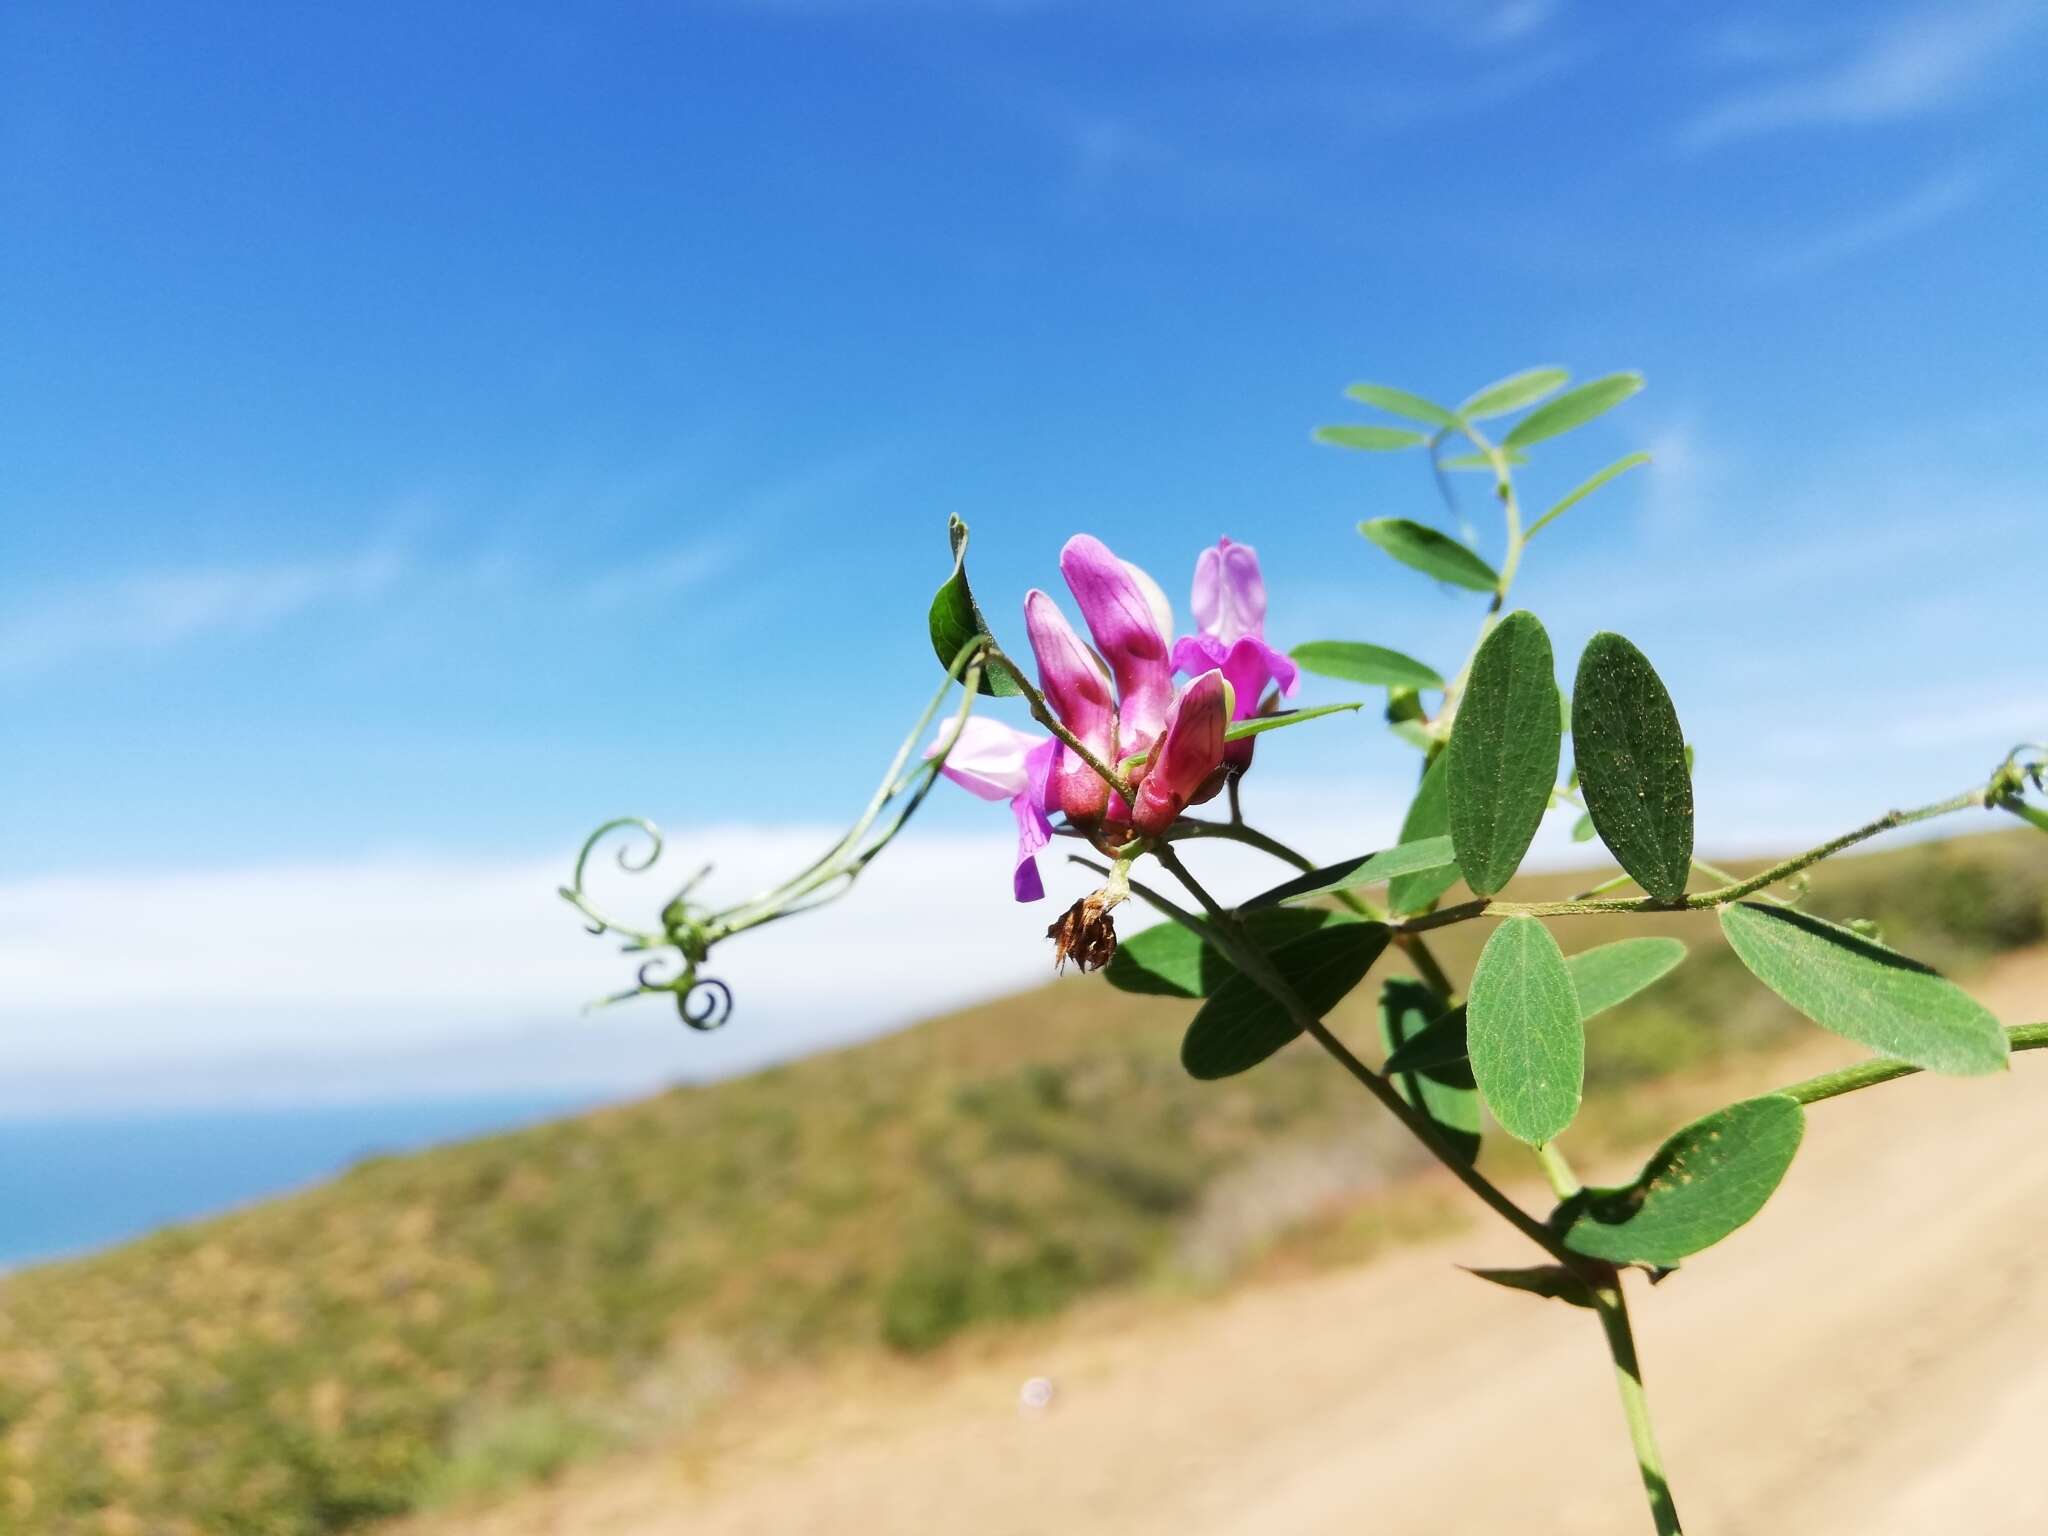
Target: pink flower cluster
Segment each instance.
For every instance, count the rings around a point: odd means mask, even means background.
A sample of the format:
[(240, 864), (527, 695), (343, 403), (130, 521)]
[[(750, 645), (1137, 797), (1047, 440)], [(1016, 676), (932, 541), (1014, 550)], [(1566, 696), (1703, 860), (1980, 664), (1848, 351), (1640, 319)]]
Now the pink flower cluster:
[[(1216, 795), (1230, 775), (1249, 767), (1252, 741), (1225, 742), (1227, 725), (1256, 713), (1269, 681), (1291, 696), (1299, 682), (1295, 663), (1264, 641), (1266, 594), (1255, 550), (1224, 539), (1198, 556), (1190, 601), (1198, 631), (1169, 646), (1174, 620), (1164, 592), (1144, 570), (1120, 560), (1098, 538), (1077, 534), (1062, 548), (1060, 567), (1094, 644), (1084, 644), (1052, 596), (1034, 588), (1025, 599), (1025, 620), (1044, 695), (1063, 726), (1096, 757), (1108, 765), (1145, 753), (1130, 774), (1136, 798), (1127, 803), (1077, 754), (1060, 742), (976, 714), (963, 723), (941, 772), (984, 800), (1009, 800), (1020, 834), (1012, 887), (1020, 902), (1044, 895), (1035, 857), (1050, 839), (1053, 814), (1084, 830), (1126, 828), (1139, 836), (1157, 836), (1189, 806)], [(1191, 677), (1176, 690), (1176, 671)]]

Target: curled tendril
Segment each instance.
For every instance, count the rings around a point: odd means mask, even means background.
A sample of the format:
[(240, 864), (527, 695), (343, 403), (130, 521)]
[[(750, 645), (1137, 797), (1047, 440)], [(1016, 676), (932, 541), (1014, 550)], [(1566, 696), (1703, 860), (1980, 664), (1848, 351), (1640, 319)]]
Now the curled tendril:
[(660, 830), (650, 821), (635, 816), (611, 819), (600, 825), (585, 840), (576, 857), (570, 885), (559, 888), (559, 893), (585, 916), (587, 931), (593, 934), (614, 931), (645, 944), (661, 943), (660, 936), (641, 931), (619, 922), (595, 906), (585, 890), (586, 867), (598, 844), (609, 834), (622, 828), (630, 828), (644, 835), (648, 844), (645, 855), (634, 861), (631, 843), (622, 844), (616, 851), (616, 862), (621, 870), (630, 874), (644, 873), (656, 863), (663, 852), (664, 844)]
[(637, 972), (637, 987), (624, 996), (664, 993), (673, 994), (679, 1018), (691, 1029), (706, 1033), (719, 1028), (730, 1018), (734, 1007), (733, 993), (727, 983), (717, 978), (698, 976), (694, 963), (683, 962), (675, 974), (664, 977), (663, 968), (678, 963), (664, 954), (643, 962)]
[(682, 1022), (694, 1031), (709, 1032), (724, 1026), (733, 1010), (733, 994), (728, 984), (717, 978), (703, 977), (697, 979), (688, 989), (676, 991), (676, 1007)]
[[(896, 836), (930, 791), (972, 708), (991, 640), (976, 634), (959, 649), (941, 685), (901, 745), (866, 808), (834, 846), (796, 874), (735, 905), (715, 909), (692, 900), (699, 885), (711, 872), (709, 865), (686, 881), (660, 912), (658, 930), (640, 929), (619, 922), (591, 900), (584, 886), (589, 862), (600, 842), (624, 828), (640, 834), (646, 844), (627, 841), (616, 850), (617, 866), (629, 875), (648, 872), (663, 854), (663, 837), (653, 823), (635, 816), (608, 820), (589, 835), (576, 856), (571, 882), (558, 892), (580, 912), (591, 934), (617, 933), (625, 953), (652, 954), (638, 966), (635, 986), (593, 1001), (595, 1008), (657, 993), (672, 994), (681, 1021), (695, 1031), (720, 1029), (734, 1010), (733, 992), (724, 980), (698, 975), (714, 946), (731, 936), (772, 921), (812, 910), (844, 895), (865, 868)], [(943, 747), (915, 766), (905, 769), (950, 691), (957, 686), (963, 695)]]

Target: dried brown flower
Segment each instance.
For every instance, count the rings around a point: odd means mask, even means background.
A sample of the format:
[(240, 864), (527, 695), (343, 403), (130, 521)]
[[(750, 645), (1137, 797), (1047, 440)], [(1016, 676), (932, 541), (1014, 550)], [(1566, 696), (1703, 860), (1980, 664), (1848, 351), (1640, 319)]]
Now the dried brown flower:
[(1116, 952), (1117, 938), (1110, 910), (1117, 902), (1105, 892), (1099, 891), (1076, 902), (1047, 929), (1047, 936), (1054, 941), (1056, 965), (1061, 971), (1070, 958), (1084, 973), (1096, 970), (1107, 964)]

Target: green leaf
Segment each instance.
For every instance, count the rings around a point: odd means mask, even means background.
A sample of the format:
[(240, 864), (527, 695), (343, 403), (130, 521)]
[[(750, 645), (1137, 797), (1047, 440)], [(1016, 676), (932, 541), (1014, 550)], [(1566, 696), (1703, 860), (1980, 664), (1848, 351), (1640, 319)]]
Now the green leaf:
[(1350, 385), (1345, 392), (1350, 398), (1404, 418), (1440, 428), (1456, 428), (1461, 424), (1456, 414), (1421, 397), (1396, 388), (1366, 383)]
[[(1476, 1159), (1480, 1146), (1481, 1114), (1469, 1063), (1452, 1061), (1421, 1068), (1406, 1069), (1392, 1075), (1398, 1092), (1433, 1123), (1448, 1148), (1469, 1164)], [(1407, 1042), (1424, 1034), (1447, 1005), (1434, 990), (1411, 978), (1392, 978), (1382, 984), (1379, 1013), (1382, 1042), (1390, 1054), (1396, 1052)]]
[(1466, 1009), (1460, 1006), (1443, 1013), (1418, 1031), (1410, 1034), (1396, 1047), (1390, 1050), (1383, 1069), (1389, 1075), (1425, 1072), (1469, 1062)]
[(1273, 730), (1299, 724), (1338, 713), (1356, 711), (1364, 707), (1361, 701), (1328, 704), (1293, 710), (1271, 715), (1262, 715), (1239, 721), (1228, 727), (1224, 733), (1226, 742), (1233, 742)]
[[(1170, 920), (1124, 938), (1102, 975), (1112, 985), (1125, 992), (1186, 997), (1207, 997), (1237, 971), (1230, 961), (1184, 924)], [(1338, 923), (1361, 921), (1354, 913), (1330, 909), (1271, 908), (1243, 914), (1243, 922), (1253, 941), (1267, 952)]]
[(1370, 451), (1398, 451), (1420, 446), (1428, 441), (1426, 434), (1407, 429), (1368, 425), (1343, 425), (1318, 428), (1313, 435), (1315, 441), (1328, 445)]
[(1477, 651), (1446, 754), (1449, 827), (1464, 878), (1478, 896), (1492, 896), (1509, 881), (1526, 853), (1550, 801), (1561, 755), (1561, 709), (1550, 642), (1540, 622), (1526, 611), (1516, 611), (1498, 624)]
[(1543, 1265), (1521, 1268), (1477, 1268), (1462, 1266), (1469, 1274), (1497, 1285), (1548, 1299), (1560, 1300), (1574, 1306), (1590, 1308), (1596, 1305), (1584, 1282), (1562, 1265)]
[[(1687, 953), (1683, 942), (1672, 938), (1652, 937), (1611, 942), (1569, 957), (1566, 962), (1578, 999), (1582, 1023), (1647, 988), (1676, 966)], [(1465, 1009), (1451, 1011), (1405, 1041), (1385, 1062), (1388, 1073), (1434, 1068), (1468, 1059), (1468, 1048)]]
[[(1339, 713), (1356, 711), (1364, 707), (1361, 700), (1319, 706), (1254, 717), (1234, 723), (1224, 731), (1225, 742), (1232, 742)], [(1117, 764), (1119, 771), (1127, 774), (1149, 760), (1150, 752), (1132, 753)]]
[(1580, 1008), (1569, 969), (1555, 941), (1540, 921), (1524, 915), (1505, 919), (1486, 943), (1473, 976), (1467, 1006), (1468, 1050), (1477, 1085), (1494, 1117), (1509, 1134), (1531, 1145), (1546, 1144), (1569, 1125), (1580, 1105), (1584, 1064), (1584, 1040)]
[(1743, 903), (1722, 907), (1719, 921), (1725, 936), (1746, 967), (1778, 996), (1818, 1025), (1893, 1057), (1936, 1072), (1965, 1075), (2003, 1071), (2008, 1059), (2007, 1036), (1987, 1009), (1932, 970), (1848, 929), (1789, 908)]
[(1654, 897), (1673, 902), (1684, 895), (1691, 870), (1694, 836), (1693, 792), (1682, 730), (1669, 694), (1644, 654), (1621, 635), (1603, 631), (1592, 638), (1582, 655), (1573, 691), (1572, 724), (1576, 762), (1586, 809), (1603, 841), (1629, 875)]
[[(1196, 1079), (1214, 1080), (1250, 1069), (1290, 1042), (1301, 1032), (1283, 1006), (1248, 977), (1236, 973), (1222, 982), (1196, 1015), (1183, 1039), (1181, 1057), (1184, 1068)], [(1374, 922), (1338, 923), (1273, 951), (1272, 963), (1316, 1016), (1327, 1013), (1361, 982), (1389, 940), (1389, 929)]]
[(1397, 846), (1309, 871), (1251, 898), (1244, 905), (1248, 910), (1282, 903), (1296, 903), (1393, 879), (1399, 876), (1456, 866), (1450, 838), (1445, 835)]
[(1589, 840), (1595, 836), (1595, 828), (1590, 815), (1582, 814), (1575, 822), (1571, 831), (1571, 839), (1577, 843)]
[[(1426, 769), (1399, 831), (1402, 845), (1449, 834), (1447, 779), (1447, 756), (1441, 753)], [(1396, 915), (1412, 915), (1430, 908), (1460, 876), (1453, 847), (1453, 863), (1437, 870), (1397, 876), (1389, 883), (1388, 904)]]
[(1639, 373), (1623, 371), (1581, 385), (1530, 412), (1505, 436), (1504, 445), (1511, 448), (1525, 447), (1570, 431), (1594, 419), (1639, 391), (1645, 382)]
[(1478, 421), (1512, 413), (1548, 396), (1565, 385), (1570, 377), (1567, 371), (1556, 367), (1538, 367), (1514, 374), (1493, 383), (1475, 393), (1458, 407), (1458, 413), (1469, 421)]
[(1615, 1263), (1635, 1263), (1667, 1267), (1720, 1241), (1755, 1217), (1777, 1187), (1798, 1151), (1805, 1118), (1798, 1102), (1782, 1094), (1736, 1103), (1680, 1129), (1657, 1150), (1634, 1183), (1620, 1188), (1587, 1190), (1562, 1206), (1558, 1219), (1569, 1219), (1564, 1241), (1575, 1251)]
[[(1437, 467), (1441, 470), (1496, 473), (1496, 465), (1488, 455), (1474, 452), (1448, 456), (1437, 460)], [(1520, 450), (1502, 450), (1502, 458), (1512, 468), (1528, 463), (1528, 455)]]
[(1372, 686), (1442, 689), (1445, 685), (1443, 678), (1428, 666), (1397, 651), (1359, 642), (1321, 641), (1297, 645), (1289, 654), (1303, 669), (1317, 675)]
[(1412, 720), (1397, 720), (1389, 723), (1389, 730), (1398, 740), (1425, 753), (1431, 751), (1437, 743), (1427, 728)]
[[(934, 595), (928, 618), (931, 641), (943, 667), (950, 668), (970, 641), (977, 636), (991, 633), (973, 596), (964, 566), (969, 526), (956, 515), (949, 518), (948, 532), (953, 556), (953, 571)], [(999, 670), (984, 669), (978, 691), (985, 696), (1015, 696), (1020, 692), (1014, 679)]]
[(1650, 453), (1640, 451), (1631, 454), (1599, 471), (1563, 498), (1531, 524), (1524, 536), (1525, 541), (1542, 528), (1615, 478), (1633, 468), (1651, 462)]
[(1681, 963), (1688, 952), (1684, 941), (1668, 937), (1645, 937), (1610, 942), (1570, 956), (1567, 963), (1579, 1002), (1581, 1020), (1588, 1020), (1649, 987)]
[(1472, 590), (1491, 592), (1499, 586), (1499, 578), (1492, 567), (1467, 547), (1439, 531), (1406, 519), (1383, 518), (1363, 522), (1358, 527), (1362, 534), (1398, 560), (1433, 577)]

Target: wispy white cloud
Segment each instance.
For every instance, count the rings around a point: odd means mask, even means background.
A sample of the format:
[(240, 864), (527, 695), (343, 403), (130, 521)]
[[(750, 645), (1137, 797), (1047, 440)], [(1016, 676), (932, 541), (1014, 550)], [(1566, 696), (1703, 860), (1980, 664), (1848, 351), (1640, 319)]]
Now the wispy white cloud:
[[(1934, 6), (1897, 16), (1844, 46), (1833, 46), (1807, 66), (1730, 94), (1692, 118), (1679, 132), (1680, 147), (1695, 152), (1785, 129), (1805, 126), (1870, 124), (1907, 118), (1955, 106), (1985, 81), (2012, 41), (2042, 20), (2041, 8), (2024, 0), (1989, 0), (1985, 3)], [(1773, 32), (1773, 50), (1761, 55), (1774, 64), (1801, 58), (1787, 33)]]
[(1953, 168), (1920, 184), (1899, 199), (1806, 240), (1778, 248), (1758, 264), (1758, 275), (1767, 280), (1781, 280), (1824, 272), (1936, 226), (1980, 202), (1991, 180), (1981, 166)]
[(741, 547), (734, 539), (719, 538), (695, 541), (637, 558), (630, 566), (598, 576), (582, 586), (580, 599), (587, 607), (608, 610), (697, 588), (735, 567), (741, 559)]
[(371, 600), (389, 590), (402, 576), (406, 563), (397, 549), (385, 547), (333, 561), (179, 567), (121, 575), (48, 593), (0, 618), (0, 677), (31, 677), (95, 655), (153, 655), (213, 633), (257, 633), (322, 604)]

